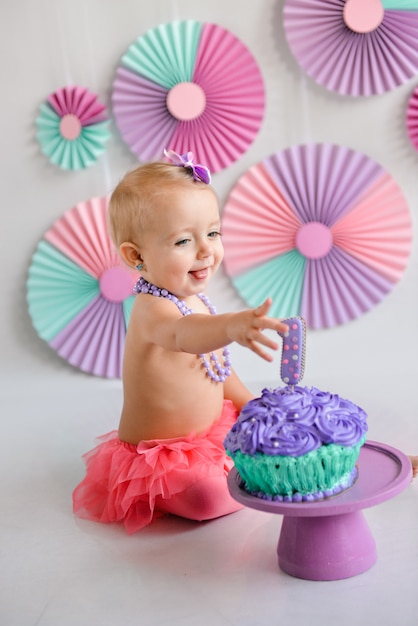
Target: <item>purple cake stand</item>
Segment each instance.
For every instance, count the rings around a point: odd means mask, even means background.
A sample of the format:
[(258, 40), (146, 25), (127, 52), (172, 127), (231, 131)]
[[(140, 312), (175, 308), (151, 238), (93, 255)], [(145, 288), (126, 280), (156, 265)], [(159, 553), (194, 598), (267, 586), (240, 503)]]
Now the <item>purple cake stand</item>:
[(412, 477), (411, 461), (402, 452), (385, 444), (369, 441), (362, 447), (358, 461), (359, 474), (356, 482), (351, 488), (335, 496), (317, 502), (287, 503), (264, 500), (251, 495), (241, 488), (241, 479), (235, 467), (230, 472), (228, 478), (228, 487), (233, 498), (246, 506), (259, 510), (284, 515), (277, 549), (279, 566), (283, 571), (295, 577), (310, 580), (335, 580), (347, 578), (360, 574), (374, 565), (377, 557), (376, 544), (361, 509), (374, 506), (395, 496), (408, 486)]

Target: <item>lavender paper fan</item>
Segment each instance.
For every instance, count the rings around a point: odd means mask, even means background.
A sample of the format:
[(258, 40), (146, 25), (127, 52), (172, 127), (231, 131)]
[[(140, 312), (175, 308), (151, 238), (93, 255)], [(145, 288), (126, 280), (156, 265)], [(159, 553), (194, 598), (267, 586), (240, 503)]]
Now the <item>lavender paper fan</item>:
[(224, 266), (238, 292), (250, 306), (257, 306), (267, 297), (273, 297), (272, 314), (279, 317), (302, 316), (310, 328), (323, 328), (345, 323), (367, 312), (386, 296), (401, 277), (408, 261), (412, 238), (411, 218), (404, 196), (393, 178), (379, 165), (364, 155), (344, 147), (331, 144), (310, 144), (296, 146), (274, 154), (249, 169), (238, 181), (227, 200), (223, 211), (222, 226), (225, 251)]
[(94, 198), (77, 205), (68, 211), (45, 233), (32, 258), (27, 281), (27, 298), (30, 316), (38, 335), (50, 345), (61, 357), (80, 370), (102, 377), (121, 378), (125, 336), (134, 297), (132, 291), (137, 274), (131, 272), (120, 260), (109, 237), (107, 230), (107, 198)]
[(418, 73), (418, 3), (391, 0), (385, 1), (375, 0), (286, 0), (284, 8), (284, 27), (287, 40), (291, 51), (304, 71), (319, 84), (330, 90), (349, 96), (368, 96), (383, 93), (396, 88)]
[(221, 170), (239, 158), (250, 146), (259, 130), (264, 114), (265, 97), (262, 76), (255, 60), (244, 44), (228, 31), (216, 25), (187, 20), (162, 24), (137, 39), (122, 57), (113, 86), (112, 101), (115, 120), (122, 137), (134, 154), (142, 161), (162, 158), (165, 147), (181, 153), (192, 151), (197, 162), (204, 163), (214, 172)]

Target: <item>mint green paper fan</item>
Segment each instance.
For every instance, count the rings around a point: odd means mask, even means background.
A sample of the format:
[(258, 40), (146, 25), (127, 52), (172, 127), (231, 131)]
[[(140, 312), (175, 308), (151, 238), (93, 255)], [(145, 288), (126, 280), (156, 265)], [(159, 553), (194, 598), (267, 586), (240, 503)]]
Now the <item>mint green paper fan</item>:
[(181, 154), (191, 151), (195, 160), (208, 166), (212, 173), (222, 169), (241, 156), (251, 143), (259, 129), (264, 115), (265, 94), (262, 74), (253, 56), (246, 46), (230, 32), (214, 24), (202, 23), (190, 20), (162, 24), (145, 33), (130, 45), (121, 59), (113, 85), (112, 102), (116, 125), (123, 139), (141, 162), (163, 158), (165, 148), (174, 149)]
[(94, 126), (86, 126), (82, 128), (80, 137), (73, 142), (77, 144), (77, 152), (79, 156), (80, 168), (84, 166), (84, 163), (88, 163), (96, 161), (103, 151), (103, 145), (110, 137), (110, 133), (108, 129), (108, 122), (96, 123)]
[(55, 135), (60, 122), (60, 118), (58, 114), (54, 112), (50, 105), (46, 103), (41, 103), (39, 110), (39, 117), (37, 118), (38, 130), (37, 136), (40, 141), (49, 140), (51, 135)]
[(38, 117), (37, 122), (39, 130), (38, 129), (37, 137), (42, 146), (42, 151), (49, 159), (54, 164), (66, 170), (77, 170), (82, 169), (94, 163), (103, 152), (103, 145), (109, 139), (110, 134), (107, 128), (107, 122), (96, 123), (93, 127), (83, 127), (78, 137), (71, 141), (65, 141), (59, 133), (60, 117), (52, 113), (46, 118)]
[(381, 0), (383, 5), (384, 9), (399, 10), (418, 10), (418, 0)]
[(110, 138), (110, 133), (107, 127), (108, 123), (104, 105), (100, 103), (97, 96), (80, 86), (63, 87), (48, 96), (47, 102), (41, 104), (36, 122), (37, 128), (37, 138), (40, 144), (42, 152), (52, 163), (66, 170), (76, 170), (85, 168), (95, 163), (104, 150), (106, 141)]
[(27, 302), (33, 325), (39, 336), (46, 341), (55, 352), (73, 366), (94, 375), (110, 378), (121, 378), (125, 337), (134, 299), (133, 288), (139, 273), (124, 264), (111, 240), (108, 230), (108, 196), (92, 198), (69, 209), (47, 230), (36, 249), (28, 272), (27, 287)]
[(123, 56), (121, 62), (123, 66), (165, 88), (170, 89), (178, 83), (192, 81), (194, 66), (203, 24), (190, 20), (185, 21), (176, 21), (161, 25), (147, 32), (135, 41)]
[(44, 240), (41, 240), (33, 256), (27, 283), (27, 297), (30, 315), (34, 326), (40, 337), (46, 341), (50, 341), (99, 294), (99, 285), (98, 280), (91, 276)]
[(275, 258), (232, 278), (233, 283), (237, 290), (249, 306), (257, 307), (265, 300), (267, 296), (271, 296), (273, 301), (269, 314), (276, 317), (283, 318), (299, 314), (301, 303), (306, 260), (296, 249)]

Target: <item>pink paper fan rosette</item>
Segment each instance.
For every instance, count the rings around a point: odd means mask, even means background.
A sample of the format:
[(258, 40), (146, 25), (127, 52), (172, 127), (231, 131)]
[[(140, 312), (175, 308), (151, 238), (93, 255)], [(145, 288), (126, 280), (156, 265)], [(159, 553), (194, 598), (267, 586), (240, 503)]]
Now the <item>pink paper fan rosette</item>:
[(37, 135), (42, 151), (52, 163), (66, 170), (76, 170), (85, 168), (95, 163), (105, 149), (105, 144), (110, 136), (108, 129), (108, 121), (104, 105), (100, 102), (97, 96), (83, 87), (76, 86), (62, 88), (48, 96), (47, 102), (42, 104), (36, 122), (38, 130)]
[(122, 262), (111, 241), (107, 229), (107, 198), (94, 198), (77, 205), (65, 213), (46, 233), (38, 245), (31, 262), (27, 283), (27, 298), (30, 316), (37, 332), (61, 357), (80, 370), (103, 377), (120, 379), (126, 330), (134, 300), (133, 285), (139, 274), (130, 271)]
[(283, 13), (285, 34), (291, 51), (304, 71), (319, 84), (340, 94), (354, 96), (368, 96), (383, 93), (396, 88), (418, 73), (418, 3), (404, 0), (286, 0)]
[(302, 316), (310, 328), (325, 328), (345, 323), (367, 312), (386, 296), (401, 277), (407, 264), (412, 244), (412, 229), (410, 213), (402, 191), (392, 177), (378, 164), (366, 156), (344, 147), (331, 144), (309, 144), (296, 146), (276, 153), (250, 168), (238, 181), (228, 198), (223, 211), (222, 228), (225, 251), (224, 267), (237, 290), (250, 307), (258, 306), (269, 295), (273, 300), (271, 313), (277, 317)]
[(406, 118), (406, 124), (408, 136), (412, 145), (417, 152), (418, 150), (418, 87), (416, 87), (413, 92), (409, 99), (407, 107)]
[(137, 39), (122, 57), (113, 86), (112, 98), (115, 121), (123, 139), (138, 158), (144, 161), (162, 157), (164, 148), (172, 148), (181, 154), (191, 150), (197, 162), (204, 163), (215, 173), (238, 159), (249, 147), (259, 130), (264, 116), (265, 97), (263, 80), (255, 59), (243, 43), (228, 31), (216, 25), (187, 20), (162, 24)]

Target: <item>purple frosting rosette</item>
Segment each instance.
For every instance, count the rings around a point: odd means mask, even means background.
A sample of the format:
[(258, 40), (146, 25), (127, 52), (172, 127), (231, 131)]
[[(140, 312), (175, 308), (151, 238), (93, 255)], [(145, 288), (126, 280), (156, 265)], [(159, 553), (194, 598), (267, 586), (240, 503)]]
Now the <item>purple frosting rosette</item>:
[(351, 402), (331, 393), (322, 391), (314, 387), (293, 386), (274, 389), (263, 389), (260, 398), (253, 399), (245, 405), (238, 419), (229, 432), (224, 443), (226, 449), (232, 454), (239, 450), (243, 453), (251, 455), (262, 453), (270, 455), (301, 456), (319, 448), (324, 444), (332, 443), (352, 447), (361, 441), (367, 431), (367, 416), (363, 409)]

